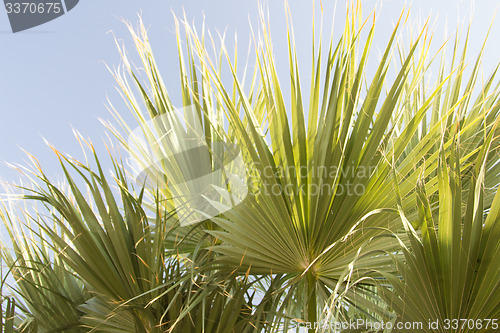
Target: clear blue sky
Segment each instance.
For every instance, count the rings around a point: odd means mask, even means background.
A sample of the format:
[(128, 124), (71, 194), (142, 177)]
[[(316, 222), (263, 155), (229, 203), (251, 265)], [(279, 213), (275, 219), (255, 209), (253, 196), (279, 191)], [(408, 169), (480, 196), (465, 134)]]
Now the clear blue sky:
[[(14, 181), (19, 177), (2, 162), (24, 163), (26, 158), (20, 147), (36, 155), (52, 176), (60, 172), (53, 154), (43, 141), (42, 136), (62, 151), (77, 157), (81, 156), (79, 146), (72, 133), (72, 126), (94, 141), (100, 153), (105, 154), (102, 143), (106, 131), (97, 118), (112, 119), (105, 106), (106, 96), (127, 115), (127, 111), (114, 88), (115, 82), (103, 63), (113, 66), (121, 63), (109, 30), (122, 40), (132, 54), (132, 42), (120, 18), (135, 22), (138, 12), (142, 12), (144, 21), (149, 27), (151, 41), (163, 76), (176, 101), (175, 93), (179, 91), (176, 47), (171, 10), (181, 16), (183, 7), (188, 19), (193, 19), (200, 26), (204, 12), (207, 27), (221, 31), (227, 28), (227, 32), (231, 37), (237, 30), (240, 42), (246, 46), (249, 35), (249, 16), (255, 23), (258, 16), (258, 1), (203, 0), (167, 1), (108, 0), (104, 1), (81, 0), (78, 6), (67, 14), (53, 21), (25, 32), (12, 34), (4, 7), (0, 9), (0, 179)], [(473, 6), (474, 12), (470, 50), (473, 55), (478, 49), (495, 11), (500, 5), (498, 0), (464, 1), (437, 1), (421, 0), (412, 2), (412, 17), (438, 17), (436, 41), (441, 41), (447, 21), (450, 34), (458, 22), (469, 18)], [(306, 61), (310, 58), (310, 41), (312, 13), (312, 1), (289, 0), (298, 44), (307, 46), (299, 49), (299, 59)], [(283, 35), (285, 22), (282, 0), (273, 0), (269, 6), (277, 59), (283, 59), (285, 77), (287, 64), (286, 43)], [(397, 19), (405, 2), (395, 0), (385, 0), (379, 17), (380, 23), (375, 43), (383, 45), (393, 24)], [(498, 19), (494, 24), (488, 46), (485, 67), (489, 70), (500, 60), (498, 39), (500, 35), (500, 23)], [(326, 32), (330, 30), (334, 1), (324, 0)], [(341, 25), (344, 14), (345, 1), (338, 1), (337, 24)], [(365, 0), (365, 12), (381, 1)], [(302, 66), (303, 78), (308, 78), (309, 62)]]

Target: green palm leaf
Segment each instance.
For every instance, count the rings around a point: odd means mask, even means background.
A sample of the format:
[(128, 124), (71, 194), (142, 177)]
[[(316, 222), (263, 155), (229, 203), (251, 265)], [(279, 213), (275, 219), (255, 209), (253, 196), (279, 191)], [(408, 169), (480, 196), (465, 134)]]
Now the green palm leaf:
[[(255, 67), (250, 86), (244, 84), (236, 70), (237, 55), (229, 56), (224, 45), (213, 56), (207, 49), (204, 32), (200, 35), (187, 23), (177, 25), (183, 107), (191, 106), (198, 110), (198, 121), (203, 123), (206, 142), (213, 142), (222, 139), (237, 143), (247, 164), (251, 194), (233, 209), (218, 202), (210, 202), (224, 213), (200, 224), (199, 228), (215, 238), (219, 262), (252, 274), (285, 274), (289, 281), (282, 287), (310, 296), (309, 314), (294, 313), (299, 317), (316, 318), (316, 300), (322, 306), (340, 280), (346, 267), (356, 259), (355, 279), (375, 270), (389, 272), (395, 269), (386, 253), (398, 251), (396, 240), (380, 236), (401, 231), (400, 222), (388, 215), (386, 209), (396, 208), (397, 201), (390, 175), (393, 167), (398, 175), (402, 209), (411, 217), (415, 215), (412, 196), (422, 172), (431, 204), (438, 202), (438, 167), (441, 141), (446, 156), (450, 155), (454, 136), (460, 135), (464, 143), (456, 154), (463, 172), (462, 188), (466, 196), (473, 181), (469, 171), (484, 144), (484, 133), (490, 130), (499, 113), (498, 95), (494, 71), (474, 101), (471, 96), (478, 92), (475, 85), (482, 56), (481, 52), (468, 79), (464, 75), (466, 44), (461, 56), (457, 50), (460, 42), (457, 37), (453, 59), (460, 57), (447, 75), (445, 65), (440, 65), (440, 78), (431, 86), (423, 79), (437, 56), (429, 57), (430, 38), (427, 29), (422, 30), (407, 50), (396, 42), (404, 20), (403, 12), (386, 46), (373, 77), (368, 79), (367, 64), (375, 31), (370, 19), (363, 20), (359, 3), (353, 3), (348, 13), (346, 28), (336, 44), (331, 40), (325, 60), (321, 42), (314, 50), (309, 108), (306, 112), (292, 31), (288, 32), (291, 101), (288, 108), (276, 68), (269, 28), (262, 13), (260, 29), (261, 39), (255, 39)], [(126, 79), (128, 72), (136, 84), (151, 117), (174, 111), (159, 75), (143, 24), (137, 33), (130, 27), (148, 79), (146, 84), (141, 83), (124, 52), (125, 73), (116, 73), (119, 84), (142, 129), (147, 121)], [(498, 183), (498, 156), (490, 153), (486, 181), (493, 189)], [(221, 71), (223, 57), (232, 75), (232, 91)], [(400, 63), (393, 74), (389, 69), (397, 45)], [(173, 211), (172, 194), (168, 190), (161, 192), (166, 206)], [(122, 133), (110, 127), (128, 150), (133, 151)], [(488, 191), (485, 196), (485, 208), (489, 207), (495, 191)], [(180, 227), (175, 233), (180, 239), (190, 230)], [(185, 49), (181, 47), (181, 25), (185, 31)], [(290, 287), (299, 282), (304, 291)], [(366, 288), (369, 280), (355, 286)], [(186, 123), (194, 125), (192, 118), (186, 117)], [(464, 92), (460, 89), (465, 79), (467, 83)], [(129, 127), (121, 121), (124, 130)]]
[[(397, 261), (398, 273), (402, 279), (390, 275), (386, 275), (392, 286), (390, 289), (383, 289), (382, 295), (398, 315), (398, 320), (404, 322), (424, 322), (423, 330), (427, 332), (494, 332), (496, 324), (482, 319), (497, 319), (500, 314), (500, 300), (498, 292), (500, 277), (498, 268), (500, 264), (500, 254), (498, 244), (500, 229), (498, 225), (500, 196), (497, 192), (490, 208), (485, 212), (485, 177), (487, 170), (488, 156), (496, 126), (489, 133), (475, 163), (466, 206), (464, 212), (461, 191), (463, 177), (458, 158), (460, 141), (457, 136), (457, 144), (453, 146), (453, 153), (448, 159), (441, 153), (439, 171), (439, 213), (434, 216), (423, 183), (418, 186), (419, 225), (421, 225), (421, 236), (416, 232), (406, 218), (402, 210), (400, 212), (412, 249), (405, 246), (403, 250), (405, 261)], [(436, 323), (436, 326), (429, 327), (428, 322)]]

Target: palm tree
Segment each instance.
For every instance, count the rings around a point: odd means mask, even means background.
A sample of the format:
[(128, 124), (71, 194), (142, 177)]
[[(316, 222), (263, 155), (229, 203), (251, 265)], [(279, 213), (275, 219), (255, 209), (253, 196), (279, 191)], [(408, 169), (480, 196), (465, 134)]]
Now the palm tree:
[(0, 332), (4, 333), (9, 333), (14, 332), (15, 322), (14, 324), (16, 310), (16, 306), (15, 299), (6, 295), (5, 297), (3, 293), (4, 287), (4, 281), (3, 270), (0, 266), (0, 276), (1, 280), (0, 291)]
[[(362, 20), (359, 2), (352, 5), (344, 32), (336, 44), (331, 40), (324, 62), (321, 41), (314, 50), (309, 108), (304, 107), (292, 30), (288, 34), (289, 47), (291, 106), (287, 109), (273, 55), (270, 32), (263, 13), (260, 35), (255, 47), (255, 67), (250, 86), (246, 89), (236, 70), (238, 55), (229, 56), (223, 43), (216, 55), (225, 60), (234, 78), (229, 85), (221, 74), (221, 62), (207, 51), (204, 30), (200, 36), (188, 23), (176, 21), (184, 107), (194, 107), (204, 128), (207, 143), (222, 140), (238, 143), (247, 164), (253, 191), (244, 201), (232, 209), (225, 207), (222, 214), (199, 227), (218, 240), (213, 250), (219, 254), (218, 262), (255, 275), (283, 274), (283, 310), (286, 315), (314, 322), (318, 317), (318, 307), (322, 307), (340, 284), (344, 284), (346, 268), (355, 260), (356, 264), (348, 277), (354, 281), (374, 272), (392, 273), (396, 269), (387, 253), (396, 252), (398, 245), (383, 235), (400, 233), (402, 226), (400, 220), (389, 215), (398, 203), (390, 173), (397, 172), (402, 208), (408, 216), (415, 216), (412, 197), (422, 172), (431, 205), (437, 205), (439, 146), (441, 141), (447, 157), (456, 135), (460, 135), (463, 143), (457, 151), (462, 168), (469, 171), (484, 143), (484, 137), (498, 117), (498, 89), (493, 89), (495, 72), (478, 92), (475, 84), (480, 66), (482, 50), (469, 77), (464, 75), (466, 48), (459, 54), (459, 38), (455, 42), (452, 68), (447, 75), (445, 65), (440, 65), (439, 77), (432, 86), (423, 80), (425, 74), (438, 55), (429, 56), (430, 37), (426, 29), (420, 32), (407, 53), (398, 45), (400, 65), (392, 77), (388, 73), (404, 12), (396, 25), (372, 79), (368, 81), (366, 65), (374, 34), (374, 22), (364, 40), (362, 31), (371, 22)], [(145, 30), (141, 23), (138, 34), (129, 25), (147, 76), (147, 87), (142, 83), (123, 51), (125, 70), (133, 79), (152, 119), (175, 112), (158, 72)], [(373, 280), (364, 279), (346, 290), (342, 306), (345, 310), (360, 307), (363, 313), (386, 312), (376, 303), (365, 300), (378, 297), (371, 287)], [(153, 138), (162, 135), (150, 125), (123, 73), (117, 72), (116, 77), (127, 101), (138, 119), (141, 130)], [(498, 185), (498, 156), (490, 156), (485, 180), (490, 190)], [(148, 165), (147, 152), (140, 153), (115, 129), (117, 137), (144, 165)], [(463, 172), (462, 190), (467, 195), (473, 180), (470, 172)], [(174, 199), (169, 189), (162, 187), (163, 199), (171, 210)], [(485, 210), (490, 206), (495, 189), (485, 193)], [(181, 47), (181, 24), (186, 33), (185, 48)], [(229, 124), (228, 131), (224, 131), (224, 118)], [(467, 80), (466, 88), (461, 92), (463, 80)], [(187, 124), (193, 118), (186, 115)], [(384, 95), (384, 83), (388, 86)]]
[(400, 322), (411, 322), (424, 323), (422, 330), (428, 332), (495, 332), (498, 328), (497, 320), (491, 320), (500, 316), (500, 302), (498, 290), (500, 282), (499, 270), (500, 258), (498, 243), (499, 236), (498, 217), (500, 206), (500, 196), (497, 191), (491, 206), (486, 211), (484, 208), (486, 166), (494, 134), (498, 125), (498, 121), (487, 137), (474, 166), (471, 186), (466, 203), (462, 198), (462, 189), (463, 171), (460, 164), (458, 143), (452, 146), (453, 154), (447, 159), (443, 152), (440, 156), (440, 164), (438, 168), (439, 186), (439, 211), (433, 211), (422, 183), (417, 189), (420, 235), (412, 226), (400, 208), (400, 212), (410, 243), (411, 249), (402, 242), (404, 261), (396, 258), (397, 275), (386, 275), (391, 287), (381, 289), (383, 296), (395, 311)]
[[(477, 83), (482, 55), (481, 51), (468, 77), (465, 71), (467, 40), (461, 53), (459, 36), (455, 41), (451, 68), (435, 63), (440, 53), (445, 59), (445, 46), (435, 55), (430, 54), (431, 36), (426, 26), (407, 47), (397, 40), (408, 15), (403, 12), (381, 56), (373, 77), (366, 72), (375, 33), (375, 14), (363, 18), (359, 0), (349, 5), (345, 29), (337, 42), (332, 35), (325, 54), (321, 37), (313, 45), (311, 88), (307, 99), (302, 91), (292, 27), (288, 31), (291, 100), (286, 103), (283, 85), (278, 77), (269, 27), (262, 10), (259, 38), (255, 37), (255, 64), (249, 86), (237, 68), (239, 54), (229, 55), (223, 42), (218, 50), (210, 33), (196, 31), (186, 20), (176, 19), (183, 108), (174, 107), (160, 75), (142, 21), (137, 31), (129, 25), (146, 79), (145, 84), (120, 45), (124, 68), (113, 72), (126, 102), (138, 121), (135, 131), (114, 111), (122, 130), (106, 124), (147, 177), (140, 178), (137, 192), (119, 159), (112, 156), (115, 181), (109, 182), (91, 145), (94, 166), (59, 155), (68, 186), (67, 192), (46, 177), (39, 167), (34, 168), (35, 184), (25, 199), (45, 204), (49, 216), (28, 212), (18, 220), (32, 222), (15, 234), (15, 223), (8, 223), (15, 250), (3, 254), (17, 279), (17, 290), (24, 327), (46, 331), (68, 327), (79, 331), (132, 332), (277, 332), (294, 328), (300, 320), (308, 323), (357, 319), (396, 321), (422, 319), (423, 309), (435, 309), (433, 301), (440, 302), (445, 315), (469, 314), (450, 311), (442, 289), (432, 289), (435, 298), (421, 304), (411, 295), (401, 294), (405, 283), (415, 283), (421, 266), (441, 265), (461, 251), (443, 252), (443, 257), (422, 252), (418, 237), (429, 238), (433, 214), (441, 217), (434, 226), (444, 244), (448, 233), (459, 233), (464, 218), (463, 237), (476, 237), (483, 213), (489, 211), (484, 233), (492, 236), (498, 229), (498, 148), (499, 91), (494, 72), (479, 88)], [(458, 269), (467, 271), (468, 281), (457, 280), (464, 288), (491, 275), (496, 284), (478, 289), (478, 302), (498, 285), (498, 274), (491, 268), (498, 260), (498, 250), (481, 263), (478, 273), (464, 263)], [(210, 192), (197, 196), (196, 206), (178, 196), (195, 187), (190, 180), (200, 174), (216, 173)], [(498, 299), (490, 298), (492, 311), (484, 313), (469, 305), (473, 315), (498, 314)], [(495, 238), (475, 243), (478, 259), (485, 246), (495, 248)], [(460, 206), (471, 199), (476, 229), (466, 227), (472, 213)], [(178, 207), (195, 209), (197, 218), (188, 223)], [(439, 76), (432, 84), (425, 76), (431, 66), (439, 66)], [(62, 315), (50, 324), (47, 307)], [(239, 192), (233, 182), (243, 179), (247, 192)], [(429, 268), (427, 280), (445, 283)], [(31, 243), (26, 227), (37, 235), (38, 245)], [(443, 204), (454, 207), (453, 217), (443, 213)], [(233, 75), (229, 81), (223, 75), (223, 65)], [(241, 157), (243, 168), (233, 162), (236, 155)], [(406, 312), (405, 304), (412, 304), (414, 312)], [(399, 64), (393, 74), (390, 69), (391, 62)], [(419, 209), (415, 209), (414, 198), (420, 199)], [(2, 220), (13, 221), (11, 212)], [(181, 148), (191, 153), (174, 154)], [(209, 38), (215, 52), (209, 52)], [(416, 263), (410, 269), (405, 262)], [(440, 272), (449, 272), (445, 264)]]
[[(35, 216), (28, 215), (29, 208), (24, 208), (24, 217), (5, 206), (2, 215), (4, 221), (9, 221), (8, 228), (14, 247), (13, 255), (6, 249), (4, 256), (17, 282), (14, 291), (19, 297), (19, 327), (21, 331), (38, 332), (87, 332), (91, 331), (114, 332), (163, 332), (168, 329), (175, 332), (226, 332), (228, 328), (250, 329), (265, 316), (264, 309), (272, 309), (269, 301), (254, 299), (251, 293), (260, 280), (249, 280), (226, 272), (211, 272), (202, 266), (212, 260), (213, 253), (196, 249), (187, 257), (182, 255), (182, 247), (166, 248), (168, 238), (167, 221), (171, 216), (158, 205), (155, 212), (144, 210), (141, 205), (144, 191), (134, 196), (128, 189), (123, 167), (115, 164), (115, 189), (106, 179), (99, 160), (94, 154), (97, 172), (92, 171), (88, 165), (63, 157), (57, 152), (61, 160), (61, 167), (66, 176), (67, 190), (51, 182), (39, 168), (36, 174), (40, 182), (38, 187), (24, 189), (30, 192), (25, 199), (46, 204), (48, 217), (39, 208), (34, 206)], [(84, 184), (89, 194), (86, 198), (76, 183)], [(155, 216), (155, 221), (148, 217), (146, 211)], [(11, 219), (18, 216), (17, 224)], [(274, 292), (271, 287), (266, 293)], [(71, 173), (68, 166), (76, 173)]]

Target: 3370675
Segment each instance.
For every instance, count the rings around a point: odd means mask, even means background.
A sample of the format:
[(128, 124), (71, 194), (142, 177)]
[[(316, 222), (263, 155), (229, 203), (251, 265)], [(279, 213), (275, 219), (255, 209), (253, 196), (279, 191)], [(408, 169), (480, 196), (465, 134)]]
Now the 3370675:
[(51, 13), (58, 14), (62, 12), (63, 10), (60, 2), (6, 2), (5, 5), (8, 14), (36, 14)]

